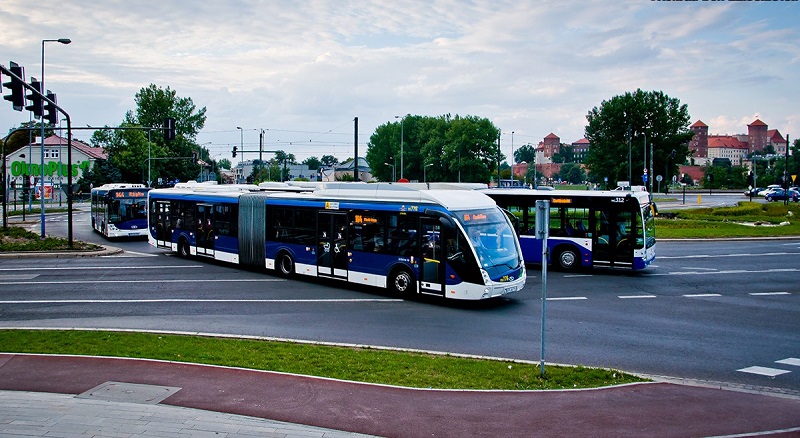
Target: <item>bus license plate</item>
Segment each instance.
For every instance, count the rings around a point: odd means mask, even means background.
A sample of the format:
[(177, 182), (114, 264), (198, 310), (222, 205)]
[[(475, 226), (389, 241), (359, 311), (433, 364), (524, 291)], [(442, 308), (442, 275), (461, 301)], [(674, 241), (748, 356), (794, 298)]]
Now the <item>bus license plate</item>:
[(504, 294), (511, 293), (511, 292), (515, 292), (517, 289), (517, 287), (515, 286), (512, 286), (504, 288)]

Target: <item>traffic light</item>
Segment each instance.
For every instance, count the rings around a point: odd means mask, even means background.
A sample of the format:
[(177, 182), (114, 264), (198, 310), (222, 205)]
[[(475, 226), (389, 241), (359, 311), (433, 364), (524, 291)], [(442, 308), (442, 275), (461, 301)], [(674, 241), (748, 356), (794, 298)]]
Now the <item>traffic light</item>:
[(170, 141), (175, 139), (176, 135), (176, 129), (175, 122), (176, 122), (174, 118), (169, 117), (164, 120), (164, 137), (165, 141)]
[(31, 101), (31, 104), (25, 107), (26, 110), (33, 112), (34, 118), (38, 119), (42, 117), (42, 111), (41, 84), (39, 81), (32, 77), (30, 83), (31, 87), (36, 91), (31, 91), (31, 93), (26, 95), (26, 98)]
[(197, 164), (198, 160), (198, 153), (197, 151), (193, 151), (192, 154), (192, 164)]
[(232, 150), (232, 156), (234, 159), (237, 155), (237, 151), (238, 149), (235, 145)]
[(24, 68), (11, 60), (9, 70), (12, 74), (16, 75), (19, 79), (15, 78), (12, 76), (10, 81), (2, 84), (10, 90), (11, 94), (3, 97), (4, 99), (12, 102), (13, 109), (17, 111), (21, 111), (25, 105), (25, 96), (23, 84), (25, 79), (24, 74)]
[(52, 104), (49, 102), (45, 102), (44, 112), (44, 119), (50, 124), (54, 126), (58, 123), (58, 113), (56, 109), (54, 104), (57, 104), (57, 99), (56, 94), (51, 92), (48, 90), (46, 94), (47, 99), (53, 102)]

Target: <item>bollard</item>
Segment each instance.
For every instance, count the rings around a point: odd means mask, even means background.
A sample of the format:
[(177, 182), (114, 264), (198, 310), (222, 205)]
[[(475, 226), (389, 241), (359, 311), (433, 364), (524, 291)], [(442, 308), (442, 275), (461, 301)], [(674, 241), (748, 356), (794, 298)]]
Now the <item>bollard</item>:
[(698, 193), (697, 202), (699, 204), (703, 203), (702, 202), (702, 195), (699, 195)]

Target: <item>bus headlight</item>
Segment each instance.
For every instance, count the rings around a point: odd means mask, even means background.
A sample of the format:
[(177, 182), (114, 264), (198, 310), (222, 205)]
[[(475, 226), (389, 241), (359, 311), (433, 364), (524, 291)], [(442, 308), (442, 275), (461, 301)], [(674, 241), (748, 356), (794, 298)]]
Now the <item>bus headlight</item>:
[(481, 274), (485, 285), (487, 285), (491, 284), (491, 279), (487, 271), (483, 269), (481, 269)]

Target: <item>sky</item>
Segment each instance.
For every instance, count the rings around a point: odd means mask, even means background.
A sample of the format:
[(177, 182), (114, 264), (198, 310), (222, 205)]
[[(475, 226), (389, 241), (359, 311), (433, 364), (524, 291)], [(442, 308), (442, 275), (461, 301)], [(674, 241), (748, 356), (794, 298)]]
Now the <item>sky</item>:
[[(266, 150), (285, 150), (301, 161), (310, 156), (334, 155), (341, 160), (353, 156), (356, 137), (360, 157), (365, 155), (370, 136), (380, 125), (399, 122), (405, 114), (437, 117), (445, 114), (487, 118), (501, 130), (501, 148), (505, 157), (524, 144), (536, 145), (552, 132), (568, 144), (583, 138), (587, 112), (612, 98), (637, 89), (662, 92), (686, 105), (692, 122), (703, 120), (712, 135), (746, 133), (748, 124), (758, 119), (794, 140), (800, 133), (800, 1), (502, 0), (397, 0), (393, 1), (311, 0), (161, 1), (145, 0), (44, 0), (40, 1), (4, 0), (0, 5), (0, 63), (8, 68), (10, 60), (24, 66), (27, 78), (41, 76), (42, 39), (70, 38), (72, 44), (45, 43), (45, 83), (68, 113), (75, 127), (119, 126), (128, 111), (136, 110), (135, 94), (151, 84), (176, 91), (178, 97), (191, 99), (197, 108), (206, 108), (207, 121), (195, 140), (210, 150), (213, 159), (230, 158), (233, 145), (248, 152), (258, 149), (260, 131), (264, 130)], [(0, 130), (5, 131), (29, 120), (29, 111), (15, 112), (6, 101), (0, 103)], [(75, 131), (76, 138), (89, 142), (91, 131)], [(246, 153), (244, 159), (257, 158), (256, 154)]]

